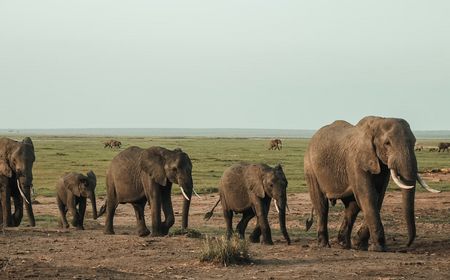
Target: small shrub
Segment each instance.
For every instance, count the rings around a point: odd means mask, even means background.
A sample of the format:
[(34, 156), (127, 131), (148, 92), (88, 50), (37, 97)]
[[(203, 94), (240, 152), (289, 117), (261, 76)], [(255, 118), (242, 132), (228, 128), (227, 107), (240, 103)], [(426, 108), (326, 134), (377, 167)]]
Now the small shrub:
[(173, 231), (171, 235), (174, 236), (184, 235), (185, 236), (191, 238), (201, 238), (202, 235), (200, 231), (193, 229), (189, 229), (189, 228), (187, 229), (177, 229)]
[(203, 244), (200, 260), (202, 262), (210, 262), (227, 266), (231, 264), (245, 264), (250, 262), (250, 258), (248, 250), (248, 245), (246, 241), (240, 239), (236, 236), (234, 236), (229, 240), (223, 236), (219, 238), (215, 238), (207, 237)]

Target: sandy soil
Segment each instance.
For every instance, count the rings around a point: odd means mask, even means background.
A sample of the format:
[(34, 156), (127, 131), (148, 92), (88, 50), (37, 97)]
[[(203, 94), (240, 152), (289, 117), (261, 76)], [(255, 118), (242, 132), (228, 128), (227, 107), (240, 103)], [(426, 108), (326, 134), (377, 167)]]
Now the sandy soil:
[[(22, 279), (29, 278), (52, 279), (215, 279), (296, 279), (446, 279), (450, 279), (450, 193), (433, 194), (427, 193), (418, 193), (416, 198), (417, 238), (411, 247), (406, 247), (406, 230), (400, 203), (401, 196), (398, 192), (387, 193), (382, 214), (389, 248), (389, 252), (381, 253), (340, 249), (336, 243), (332, 242), (332, 248), (320, 248), (316, 246), (315, 232), (304, 233), (304, 221), (310, 210), (309, 194), (290, 194), (288, 199), (291, 211), (288, 217), (288, 226), (293, 243), (288, 247), (277, 230), (278, 226), (275, 210), (271, 209), (271, 225), (274, 232), (274, 247), (250, 243), (250, 251), (253, 261), (250, 265), (225, 267), (198, 262), (203, 240), (184, 236), (139, 238), (135, 234), (135, 221), (132, 207), (128, 205), (119, 206), (115, 222), (116, 236), (107, 236), (102, 233), (104, 217), (94, 222), (88, 214), (85, 231), (67, 230), (39, 226), (32, 228), (23, 225), (18, 228), (7, 228), (5, 235), (0, 235), (0, 279)], [(190, 226), (203, 232), (225, 232), (220, 205), (213, 217), (207, 224), (202, 218), (217, 199), (217, 195), (203, 195), (203, 200), (194, 199), (191, 209)], [(57, 215), (57, 208), (53, 198), (39, 197), (35, 210), (36, 215)], [(331, 238), (335, 238), (343, 207), (339, 203), (331, 209), (329, 226)], [(177, 211), (181, 209), (181, 196), (174, 196), (174, 206)], [(178, 211), (175, 227), (179, 227), (180, 219)], [(148, 212), (146, 208), (148, 225), (150, 224)], [(251, 221), (248, 231), (254, 226)]]

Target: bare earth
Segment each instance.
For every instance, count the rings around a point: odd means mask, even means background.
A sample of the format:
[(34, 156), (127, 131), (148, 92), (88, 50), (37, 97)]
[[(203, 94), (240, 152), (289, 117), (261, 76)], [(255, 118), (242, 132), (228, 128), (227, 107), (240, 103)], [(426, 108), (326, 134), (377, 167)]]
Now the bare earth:
[[(115, 222), (116, 236), (103, 235), (104, 216), (93, 222), (89, 211), (84, 231), (69, 230), (63, 231), (56, 228), (46, 228), (41, 225), (34, 228), (25, 227), (26, 221), (18, 228), (8, 228), (5, 235), (0, 235), (0, 279), (19, 279), (30, 278), (53, 279), (211, 279), (278, 279), (282, 278), (327, 279), (450, 279), (450, 193), (432, 194), (419, 192), (416, 197), (417, 237), (411, 248), (406, 247), (406, 228), (402, 217), (401, 196), (397, 191), (387, 194), (382, 212), (389, 252), (379, 253), (341, 249), (333, 240), (331, 248), (320, 248), (316, 246), (315, 232), (304, 233), (304, 221), (310, 210), (309, 194), (290, 194), (288, 198), (291, 212), (288, 217), (288, 228), (294, 243), (288, 247), (280, 235), (275, 211), (271, 209), (271, 226), (274, 232), (274, 247), (250, 243), (250, 251), (253, 263), (249, 265), (225, 267), (199, 262), (199, 253), (204, 240), (185, 236), (140, 238), (135, 235), (135, 224), (134, 213), (130, 205), (119, 205)], [(210, 222), (203, 222), (203, 216), (217, 200), (217, 194), (202, 196), (203, 200), (193, 199), (190, 216), (190, 227), (205, 232), (224, 233), (220, 204)], [(53, 198), (38, 197), (39, 204), (35, 204), (35, 215), (57, 215), (57, 208)], [(330, 238), (335, 238), (343, 207), (338, 203), (330, 212)], [(181, 210), (181, 196), (173, 196), (175, 211)], [(180, 219), (178, 212), (175, 227), (179, 227)], [(253, 220), (249, 225), (248, 232), (253, 228)], [(147, 226), (150, 221), (147, 208)]]

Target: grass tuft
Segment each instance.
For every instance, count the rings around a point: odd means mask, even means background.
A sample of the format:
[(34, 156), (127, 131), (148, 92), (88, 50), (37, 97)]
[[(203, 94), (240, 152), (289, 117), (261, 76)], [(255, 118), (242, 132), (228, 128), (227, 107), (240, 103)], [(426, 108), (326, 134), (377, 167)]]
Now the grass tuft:
[(240, 264), (248, 264), (251, 260), (249, 254), (247, 241), (241, 239), (237, 236), (233, 236), (229, 241), (225, 236), (219, 237), (221, 238), (207, 237), (203, 244), (200, 259), (201, 262), (209, 262), (226, 266), (233, 264), (239, 265)]
[(193, 229), (182, 229), (180, 228), (175, 230), (170, 234), (173, 236), (179, 236), (183, 235), (190, 238), (200, 238), (202, 237), (202, 233), (200, 231)]

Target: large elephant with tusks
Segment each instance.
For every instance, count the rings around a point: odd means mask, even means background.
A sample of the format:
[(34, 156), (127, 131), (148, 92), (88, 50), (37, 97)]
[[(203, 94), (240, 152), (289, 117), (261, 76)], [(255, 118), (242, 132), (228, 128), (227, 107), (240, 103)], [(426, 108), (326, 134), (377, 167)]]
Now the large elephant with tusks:
[(341, 199), (345, 206), (344, 218), (339, 231), (338, 240), (343, 247), (350, 248), (351, 244), (350, 238), (353, 225), (358, 213), (362, 210), (364, 217), (364, 222), (358, 233), (353, 245), (362, 249), (367, 248), (369, 239), (371, 239), (370, 251), (386, 251), (386, 244), (384, 230), (380, 216), (380, 212), (385, 193), (390, 177), (402, 190), (404, 214), (407, 223), (409, 240), (408, 247), (416, 237), (416, 231), (414, 211), (415, 186), (417, 181), (428, 190), (434, 192), (438, 192), (428, 187), (418, 174), (418, 168), (414, 148), (416, 140), (407, 122), (403, 119), (374, 117), (364, 117), (356, 126), (344, 121), (337, 121), (318, 130), (312, 138), (304, 158), (304, 171), (313, 207), (310, 219), (306, 222), (308, 229), (312, 222), (312, 215), (315, 209), (318, 215), (318, 241), (321, 246), (329, 246), (327, 223), (329, 200)]
[[(32, 207), (31, 192), (33, 184), (33, 175), (32, 170), (35, 159), (35, 154), (33, 142), (29, 137), (25, 137), (22, 142), (17, 141), (7, 138), (0, 138), (0, 186), (1, 198), (0, 219), (4, 226), (19, 226), (22, 220), (23, 214), (23, 204), (25, 203), (30, 226), (35, 226), (35, 220)], [(11, 213), (11, 197), (13, 198), (14, 204), (14, 213)]]
[[(145, 204), (149, 202), (151, 210), (152, 229), (151, 236), (157, 236), (166, 235), (175, 221), (171, 198), (172, 183), (179, 185), (184, 198), (182, 217), (182, 228), (188, 228), (188, 217), (191, 197), (193, 192), (192, 164), (188, 155), (180, 149), (170, 150), (160, 147), (152, 147), (145, 149), (134, 146), (128, 148), (117, 155), (112, 161), (107, 172), (106, 184), (107, 192), (106, 204), (101, 207), (99, 214), (107, 213), (104, 234), (114, 234), (113, 223), (114, 214), (118, 204), (131, 203), (135, 211), (139, 236), (147, 236), (150, 232), (145, 224), (144, 211)], [(161, 208), (166, 219), (161, 222)]]

